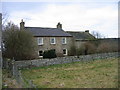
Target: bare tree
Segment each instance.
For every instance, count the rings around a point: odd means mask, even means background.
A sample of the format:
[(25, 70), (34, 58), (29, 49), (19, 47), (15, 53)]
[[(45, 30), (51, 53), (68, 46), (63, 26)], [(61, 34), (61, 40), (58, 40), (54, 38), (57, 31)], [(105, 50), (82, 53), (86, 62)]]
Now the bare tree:
[(9, 15), (7, 13), (3, 13), (2, 16), (2, 24), (4, 27), (5, 23), (7, 23), (7, 22)]
[(101, 33), (96, 31), (92, 31), (92, 35), (96, 37), (97, 39), (101, 38), (105, 38), (105, 36), (101, 34)]

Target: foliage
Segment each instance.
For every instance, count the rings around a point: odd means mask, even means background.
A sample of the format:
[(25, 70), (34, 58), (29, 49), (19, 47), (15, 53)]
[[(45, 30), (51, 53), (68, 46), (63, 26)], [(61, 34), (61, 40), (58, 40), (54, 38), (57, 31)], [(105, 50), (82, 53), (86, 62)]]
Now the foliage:
[(96, 52), (96, 47), (93, 43), (87, 42), (84, 44), (85, 50), (85, 55), (90, 54), (92, 54)]
[(76, 48), (77, 47), (72, 47), (71, 51), (73, 54), (71, 55), (77, 55), (77, 56), (81, 55), (85, 55), (97, 53), (105, 53), (112, 52), (116, 52), (120, 51), (120, 49), (118, 47), (118, 42), (114, 41), (116, 42), (112, 41), (110, 41), (106, 42), (98, 40), (94, 40), (96, 41), (89, 41), (83, 43), (83, 45), (82, 43), (80, 47)]
[(76, 47), (75, 45), (71, 45), (70, 49), (68, 54), (71, 56), (77, 55), (76, 54), (76, 50), (77, 52)]
[(118, 51), (118, 45), (116, 43), (112, 43), (112, 44), (109, 42), (105, 42), (103, 43), (102, 43), (98, 46), (97, 51), (98, 53), (102, 53), (113, 52)]
[(77, 50), (76, 48), (76, 54), (77, 56), (82, 55), (86, 54), (85, 53), (85, 47), (83, 43)]
[(20, 60), (33, 59), (37, 57), (36, 55), (37, 44), (34, 39), (31, 33), (26, 30), (21, 30), (15, 25), (11, 23), (7, 23), (9, 24), (5, 26), (5, 31), (3, 31), (3, 41), (5, 45), (4, 47), (5, 47), (4, 51), (3, 52), (4, 57), (12, 59), (14, 58), (16, 60)]
[(81, 45), (82, 46), (78, 48), (76, 52), (77, 52), (77, 55), (83, 55), (92, 54), (96, 52), (96, 47), (94, 43), (89, 42), (85, 42), (85, 43)]
[(57, 57), (56, 54), (55, 49), (51, 49), (51, 50), (44, 51), (43, 56), (43, 58), (47, 58), (51, 59), (52, 58), (56, 58)]

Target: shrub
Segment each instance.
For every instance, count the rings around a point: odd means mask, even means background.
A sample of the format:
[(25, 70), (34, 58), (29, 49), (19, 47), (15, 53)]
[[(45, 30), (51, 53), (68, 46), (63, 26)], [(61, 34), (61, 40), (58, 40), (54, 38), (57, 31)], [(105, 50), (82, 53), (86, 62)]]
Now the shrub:
[(21, 30), (15, 25), (10, 23), (5, 27), (5, 31), (3, 33), (3, 39), (5, 46), (5, 48), (3, 52), (3, 56), (6, 58), (14, 59), (13, 58), (16, 60), (24, 60), (33, 59), (37, 57), (36, 54), (37, 56), (37, 51), (36, 53), (37, 48), (37, 44), (34, 39), (31, 33), (26, 30)]
[(84, 55), (96, 53), (96, 48), (95, 44), (88, 42), (84, 42), (86, 43), (82, 44), (80, 48), (78, 48), (76, 52), (77, 52), (77, 55)]
[(96, 45), (92, 43), (88, 42), (87, 42), (84, 44), (85, 48), (85, 55), (89, 54), (93, 54), (96, 53)]
[(71, 56), (77, 55), (76, 54), (76, 47), (77, 46), (73, 45), (70, 47), (69, 53), (67, 53)]
[(56, 54), (55, 49), (51, 49), (51, 50), (44, 51), (43, 56), (43, 58), (47, 58), (51, 59), (52, 58), (56, 58), (57, 57)]
[(77, 48), (76, 50), (76, 54), (77, 56), (82, 55), (86, 54), (85, 53), (85, 47), (83, 43), (80, 48), (79, 46), (78, 50)]
[(98, 53), (102, 53), (113, 52), (118, 51), (118, 45), (115, 43), (106, 42), (102, 43), (98, 46), (97, 51)]

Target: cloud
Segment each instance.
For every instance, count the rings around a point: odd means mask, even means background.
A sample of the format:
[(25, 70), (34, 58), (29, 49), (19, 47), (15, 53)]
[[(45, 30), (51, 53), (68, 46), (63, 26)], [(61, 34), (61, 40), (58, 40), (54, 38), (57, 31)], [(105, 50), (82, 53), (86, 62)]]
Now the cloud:
[(0, 0), (3, 2), (111, 2), (120, 1), (118, 0), (8, 0), (10, 1), (6, 0)]
[(105, 34), (103, 35), (108, 35), (108, 37), (116, 37), (118, 34), (118, 13), (117, 6), (113, 6), (109, 5), (100, 7), (92, 8), (92, 6), (87, 7), (87, 6), (80, 4), (69, 4), (65, 5), (57, 4), (49, 4), (45, 7), (44, 11), (40, 12), (39, 13), (40, 8), (37, 8), (36, 12), (33, 11), (35, 10), (27, 11), (22, 10), (20, 11), (15, 11), (10, 14), (10, 19), (15, 22), (14, 23), (19, 25), (20, 19), (22, 19), (22, 17), (25, 21), (25, 25), (28, 26), (45, 27), (56, 27), (56, 25), (59, 21), (60, 22), (63, 24), (63, 29), (67, 31), (74, 31), (72, 30), (79, 31), (83, 31), (87, 29), (91, 31), (95, 30), (96, 31), (100, 31), (98, 32)]

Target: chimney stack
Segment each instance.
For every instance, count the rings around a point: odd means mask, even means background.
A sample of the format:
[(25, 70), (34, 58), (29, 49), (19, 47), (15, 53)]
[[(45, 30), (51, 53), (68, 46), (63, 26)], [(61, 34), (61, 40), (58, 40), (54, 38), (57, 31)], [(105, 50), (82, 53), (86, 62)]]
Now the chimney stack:
[(89, 33), (89, 30), (85, 30), (85, 32)]
[(24, 23), (22, 18), (20, 25), (20, 30), (24, 30), (24, 29), (25, 21)]
[(62, 24), (60, 24), (60, 21), (57, 25), (58, 30), (59, 29), (62, 29)]

